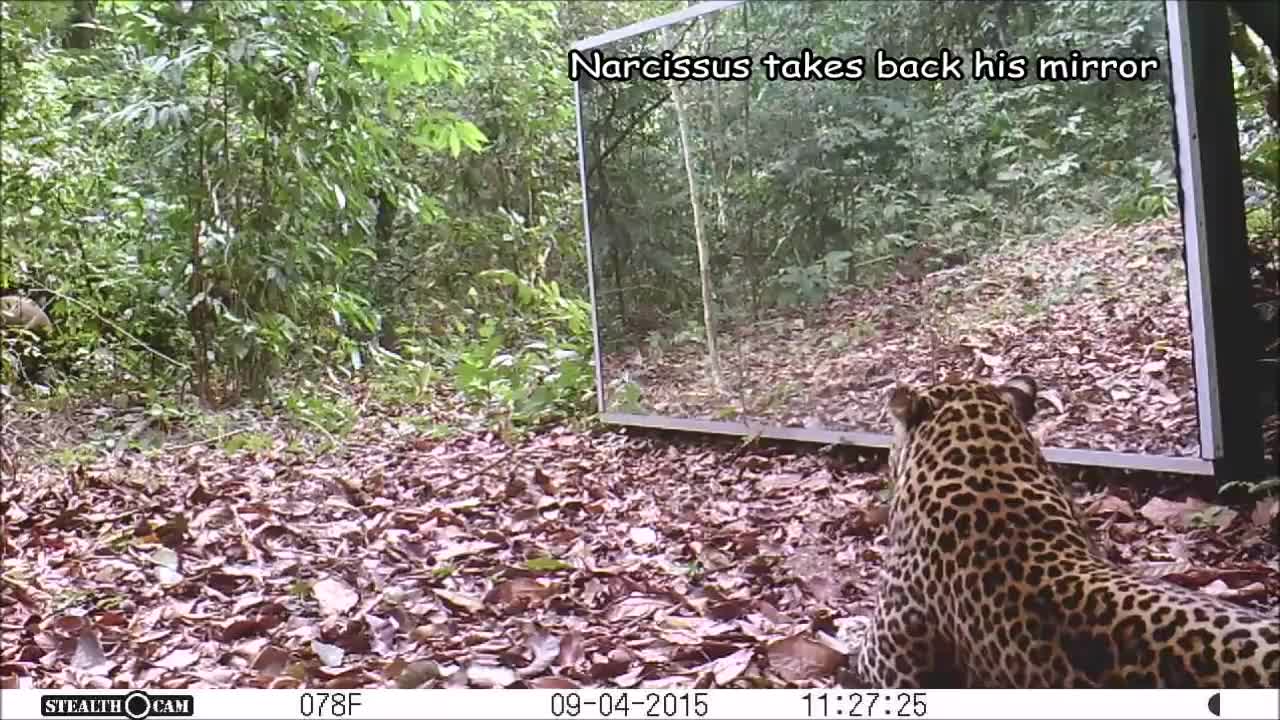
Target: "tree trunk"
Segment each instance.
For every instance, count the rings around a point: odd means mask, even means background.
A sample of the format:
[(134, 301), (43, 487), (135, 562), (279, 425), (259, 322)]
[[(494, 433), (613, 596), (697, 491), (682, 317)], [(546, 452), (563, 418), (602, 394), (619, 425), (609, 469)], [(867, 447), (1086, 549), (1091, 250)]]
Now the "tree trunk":
[[(716, 339), (716, 326), (711, 283), (709, 249), (707, 245), (696, 176), (690, 149), (687, 121), (678, 83), (673, 81), (668, 83), (679, 130), (681, 152), (684, 162), (694, 223), (695, 241), (698, 254), (702, 304), (707, 346), (707, 351), (713, 382), (718, 390), (722, 387), (719, 355)], [(667, 47), (674, 47), (669, 31), (664, 33)]]
[(72, 0), (72, 5), (67, 27), (62, 40), (63, 49), (73, 49), (86, 50), (92, 47), (94, 37), (96, 33), (95, 28), (88, 26), (95, 22), (96, 16), (97, 0)]
[(1233, 54), (1245, 69), (1245, 80), (1250, 89), (1261, 93), (1265, 99), (1264, 105), (1268, 114), (1276, 125), (1280, 125), (1280, 84), (1265, 52), (1255, 44), (1243, 22), (1237, 21), (1231, 24), (1231, 44)]
[(1230, 3), (1231, 10), (1244, 21), (1249, 28), (1259, 35), (1270, 50), (1273, 58), (1280, 63), (1280, 6), (1270, 2), (1258, 2), (1254, 0), (1241, 1), (1237, 0)]

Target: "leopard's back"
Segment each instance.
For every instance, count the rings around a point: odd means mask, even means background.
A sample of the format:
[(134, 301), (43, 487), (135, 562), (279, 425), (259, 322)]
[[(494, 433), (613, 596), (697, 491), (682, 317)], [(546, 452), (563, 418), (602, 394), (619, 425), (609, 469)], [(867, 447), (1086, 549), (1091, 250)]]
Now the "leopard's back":
[(882, 687), (934, 686), (1017, 687), (1280, 687), (1280, 635), (1275, 621), (1205, 594), (1135, 576), (1108, 563), (1094, 547), (1087, 528), (1062, 481), (1049, 466), (1026, 424), (1034, 412), (1035, 383), (1020, 377), (1001, 387), (972, 381), (939, 383), (919, 393), (899, 387), (889, 401), (896, 437), (889, 457), (895, 492), (890, 511), (889, 544), (876, 611), (868, 638), (855, 659), (855, 673), (864, 684)]

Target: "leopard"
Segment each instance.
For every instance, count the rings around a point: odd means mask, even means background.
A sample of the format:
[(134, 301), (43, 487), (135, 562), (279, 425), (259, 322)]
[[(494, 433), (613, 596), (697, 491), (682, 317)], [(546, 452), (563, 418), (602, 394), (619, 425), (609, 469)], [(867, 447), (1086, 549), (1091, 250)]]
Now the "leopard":
[(951, 377), (919, 390), (899, 383), (889, 394), (887, 408), (894, 429), (889, 455), (892, 491), (878, 591), (862, 645), (851, 652), (845, 681), (848, 687), (1032, 689), (1059, 688), (1280, 688), (1280, 620), (1214, 596), (1143, 575), (1110, 560), (1093, 538), (1068, 484), (1051, 467), (1030, 427), (1039, 391), (1035, 379), (1023, 374), (1002, 383)]

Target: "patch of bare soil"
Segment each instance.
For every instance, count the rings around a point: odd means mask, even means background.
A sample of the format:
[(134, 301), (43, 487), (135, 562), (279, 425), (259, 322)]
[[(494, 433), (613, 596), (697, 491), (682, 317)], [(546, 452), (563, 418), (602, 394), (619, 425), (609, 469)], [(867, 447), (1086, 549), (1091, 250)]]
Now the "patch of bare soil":
[[(0, 687), (670, 687), (831, 686), (847, 649), (844, 631), (869, 611), (883, 546), (882, 478), (834, 454), (714, 440), (551, 429), (512, 446), (482, 432), (429, 440), (385, 407), (364, 400), (361, 423), (337, 451), (318, 456), (293, 451), (297, 439), (278, 438), (270, 448), (229, 452), (217, 443), (183, 443), (155, 453), (102, 453), (82, 464), (26, 464), (0, 489)], [(1192, 499), (1144, 498), (1123, 487), (1087, 494), (1082, 502), (1112, 556), (1153, 574), (1252, 606), (1274, 608), (1280, 593), (1273, 499), (1251, 508), (1222, 508)], [(441, 412), (436, 421), (457, 425), (465, 421)]]
[(833, 298), (820, 308), (782, 314), (760, 323), (726, 330), (725, 353), (728, 380), (719, 392), (713, 387), (698, 343), (659, 353), (638, 352), (605, 359), (606, 379), (623, 373), (643, 387), (643, 405), (649, 413), (724, 420), (736, 416), (783, 426), (885, 432), (883, 409), (886, 390), (896, 382), (923, 384), (953, 373), (1002, 379), (1021, 373), (1035, 377), (1043, 389), (1035, 428), (1046, 445), (1182, 456), (1198, 454), (1198, 431), (1182, 243), (1175, 219), (1134, 226), (1097, 228), (1030, 245), (1012, 246), (965, 264), (912, 279), (902, 274), (889, 286)]

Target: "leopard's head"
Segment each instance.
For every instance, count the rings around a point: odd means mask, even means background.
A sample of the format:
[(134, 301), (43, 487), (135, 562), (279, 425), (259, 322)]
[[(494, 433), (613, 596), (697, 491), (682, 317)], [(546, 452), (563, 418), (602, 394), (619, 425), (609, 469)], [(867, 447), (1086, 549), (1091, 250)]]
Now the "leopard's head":
[(918, 391), (906, 385), (898, 385), (891, 391), (888, 401), (888, 410), (893, 424), (894, 438), (890, 453), (890, 466), (893, 478), (898, 478), (913, 446), (920, 442), (941, 444), (953, 440), (951, 433), (964, 425), (961, 421), (980, 422), (988, 426), (1000, 424), (1017, 424), (1023, 431), (1034, 415), (1038, 389), (1035, 380), (1028, 376), (1017, 376), (1000, 385), (968, 380), (946, 380)]

